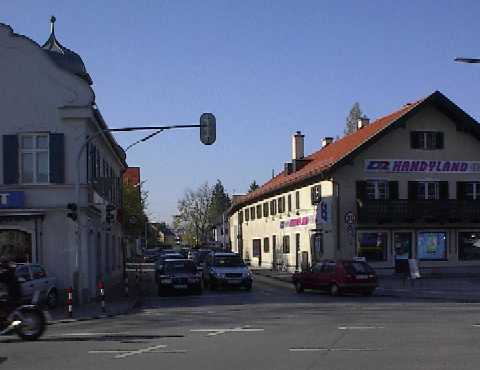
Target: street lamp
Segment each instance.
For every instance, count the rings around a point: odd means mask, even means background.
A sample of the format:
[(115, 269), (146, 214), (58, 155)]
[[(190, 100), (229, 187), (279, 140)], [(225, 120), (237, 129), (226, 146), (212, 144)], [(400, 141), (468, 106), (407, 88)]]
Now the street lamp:
[(470, 58), (458, 57), (454, 59), (455, 62), (459, 62), (472, 64), (476, 64), (480, 63), (480, 59), (474, 58)]

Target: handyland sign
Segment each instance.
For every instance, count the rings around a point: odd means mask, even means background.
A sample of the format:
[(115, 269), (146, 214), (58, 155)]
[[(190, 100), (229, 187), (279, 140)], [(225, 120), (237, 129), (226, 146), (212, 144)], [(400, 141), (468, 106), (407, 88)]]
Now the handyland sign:
[(24, 206), (24, 192), (16, 191), (12, 191), (14, 192), (0, 192), (0, 209), (3, 208), (23, 208)]
[(480, 162), (476, 161), (450, 161), (428, 160), (391, 159), (383, 159), (379, 160), (365, 160), (365, 172), (386, 172), (397, 173), (401, 172), (436, 173), (480, 173)]

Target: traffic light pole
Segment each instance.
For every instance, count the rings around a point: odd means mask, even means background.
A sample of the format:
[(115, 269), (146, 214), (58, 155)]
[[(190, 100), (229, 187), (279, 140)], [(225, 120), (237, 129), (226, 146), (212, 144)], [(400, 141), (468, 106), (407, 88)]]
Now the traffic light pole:
[[(99, 136), (109, 132), (127, 132), (153, 130), (162, 131), (171, 129), (194, 128), (200, 128), (200, 140), (206, 145), (210, 145), (214, 143), (216, 139), (216, 120), (214, 115), (210, 113), (203, 113), (200, 118), (200, 124), (171, 125), (161, 126), (137, 126), (118, 128), (110, 128), (99, 130), (87, 138), (80, 148), (77, 155), (75, 186), (75, 197), (78, 213), (81, 209), (80, 189), (81, 183), (81, 172), (82, 156), (86, 148), (91, 141)], [(75, 289), (77, 295), (79, 291), (80, 280), (79, 276), (80, 262), (79, 263), (81, 244), (81, 223), (79, 214), (76, 221), (78, 226), (75, 245), (75, 254), (73, 278), (73, 283), (77, 282)]]

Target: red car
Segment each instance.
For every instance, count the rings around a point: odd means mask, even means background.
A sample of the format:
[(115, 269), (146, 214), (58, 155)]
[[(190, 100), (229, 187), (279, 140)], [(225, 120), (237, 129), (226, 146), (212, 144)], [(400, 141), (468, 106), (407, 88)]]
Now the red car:
[(326, 260), (315, 263), (311, 268), (304, 271), (294, 273), (292, 279), (297, 292), (300, 293), (307, 289), (316, 289), (329, 291), (332, 297), (344, 293), (359, 293), (366, 296), (372, 295), (378, 285), (376, 272), (365, 262), (350, 260)]

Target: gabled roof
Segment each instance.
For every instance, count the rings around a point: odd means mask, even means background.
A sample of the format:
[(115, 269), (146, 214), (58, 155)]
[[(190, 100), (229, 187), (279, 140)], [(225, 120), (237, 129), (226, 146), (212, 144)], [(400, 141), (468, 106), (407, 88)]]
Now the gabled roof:
[(398, 110), (376, 120), (365, 127), (340, 139), (313, 153), (305, 158), (308, 163), (299, 170), (288, 175), (283, 171), (256, 190), (238, 199), (232, 207), (230, 212), (243, 206), (284, 191), (289, 188), (301, 183), (311, 181), (317, 181), (335, 168), (344, 164), (360, 150), (377, 139), (389, 129), (404, 123), (409, 118), (427, 105), (434, 105), (452, 119), (457, 125), (457, 129), (470, 132), (480, 140), (480, 129), (477, 121), (462, 110), (440, 92), (436, 91), (427, 97), (412, 103), (407, 103)]

